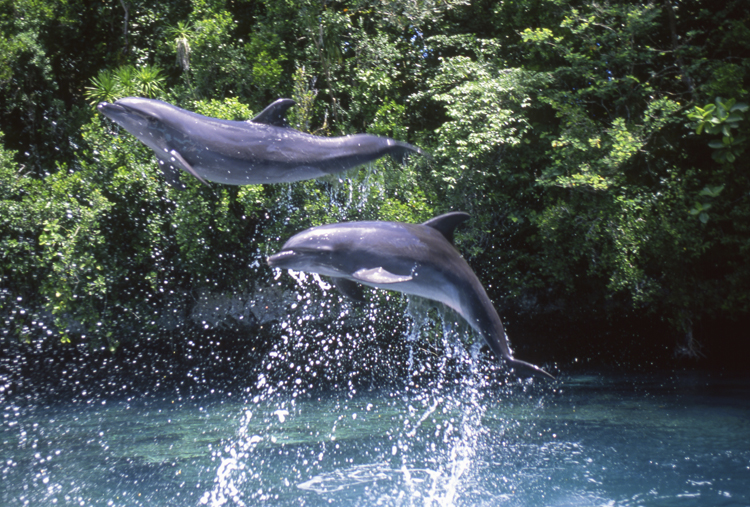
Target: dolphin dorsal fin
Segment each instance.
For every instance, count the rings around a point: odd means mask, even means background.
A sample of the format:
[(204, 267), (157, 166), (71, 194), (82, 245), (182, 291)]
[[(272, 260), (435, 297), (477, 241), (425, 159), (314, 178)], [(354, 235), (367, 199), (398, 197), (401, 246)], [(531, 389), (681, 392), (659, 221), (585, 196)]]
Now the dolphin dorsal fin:
[(433, 228), (440, 232), (451, 244), (453, 244), (455, 228), (470, 218), (470, 214), (463, 212), (451, 212), (433, 218), (421, 224)]
[(268, 106), (266, 108), (250, 121), (254, 123), (258, 123), (270, 125), (278, 127), (290, 127), (286, 118), (286, 111), (297, 103), (291, 99), (280, 98)]

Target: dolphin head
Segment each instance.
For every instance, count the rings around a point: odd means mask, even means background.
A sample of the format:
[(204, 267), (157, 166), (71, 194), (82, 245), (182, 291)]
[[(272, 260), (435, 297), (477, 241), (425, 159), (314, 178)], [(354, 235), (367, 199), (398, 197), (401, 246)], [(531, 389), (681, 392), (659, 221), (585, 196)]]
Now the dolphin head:
[[(316, 227), (300, 232), (289, 239), (278, 253), (268, 257), (267, 262), (271, 267), (316, 273), (338, 279), (348, 279), (365, 285), (403, 291), (405, 287), (394, 284), (412, 280), (412, 276), (420, 261), (412, 255), (403, 253), (424, 249), (423, 240), (419, 235), (422, 229), (429, 229), (418, 225), (389, 222), (364, 221), (331, 224)], [(411, 293), (419, 295), (436, 292), (430, 286), (424, 290), (413, 287)]]
[(267, 258), (267, 262), (272, 268), (289, 269), (297, 271), (304, 271), (331, 276), (341, 276), (345, 274), (336, 255), (340, 249), (338, 244), (342, 238), (332, 234), (331, 226), (319, 226), (296, 234), (287, 241), (279, 252)]
[(97, 105), (97, 111), (121, 126), (145, 144), (158, 153), (168, 151), (167, 142), (180, 113), (179, 108), (158, 100), (134, 97), (127, 97), (112, 103), (102, 102)]
[(379, 240), (383, 235), (381, 231), (393, 224), (370, 222), (346, 222), (344, 223), (322, 225), (308, 229), (292, 236), (284, 245), (278, 253), (268, 257), (267, 262), (272, 268), (291, 269), (297, 271), (305, 271), (338, 278), (346, 278), (369, 262), (380, 262), (374, 259), (385, 247)]

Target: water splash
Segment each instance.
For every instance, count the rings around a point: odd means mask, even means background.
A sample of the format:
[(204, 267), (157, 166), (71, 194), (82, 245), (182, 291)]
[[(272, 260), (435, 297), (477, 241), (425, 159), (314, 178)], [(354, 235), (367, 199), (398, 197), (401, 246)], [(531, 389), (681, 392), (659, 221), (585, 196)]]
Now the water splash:
[[(453, 314), (409, 301), (409, 323), (401, 337), (384, 336), (373, 323), (384, 317), (375, 304), (355, 307), (331, 291), (331, 285), (318, 276), (292, 271), (288, 272), (297, 285), (297, 307), (289, 318), (280, 323), (281, 337), (263, 360), (262, 372), (247, 392), (248, 413), (240, 422), (236, 439), (227, 443), (215, 456), (219, 463), (213, 489), (202, 496), (202, 503), (213, 506), (250, 504), (276, 499), (296, 483), (298, 491), (317, 495), (320, 503), (351, 501), (351, 505), (411, 505), (442, 506), (459, 505), (465, 493), (475, 499), (482, 488), (480, 479), (487, 433), (484, 423), (486, 408), (485, 391), (493, 387), (486, 372), (480, 367), (479, 346), (465, 347), (466, 331)], [(398, 374), (390, 378), (392, 389), (369, 386), (368, 400), (376, 389), (383, 400), (376, 406), (371, 402), (363, 404), (355, 365), (371, 367), (374, 354), (367, 352), (384, 340), (396, 341), (408, 354)], [(373, 444), (364, 451), (351, 448), (355, 435), (372, 434)], [(321, 414), (321, 403), (327, 418), (308, 419), (308, 411)], [(308, 404), (315, 404), (315, 410), (307, 410)]]

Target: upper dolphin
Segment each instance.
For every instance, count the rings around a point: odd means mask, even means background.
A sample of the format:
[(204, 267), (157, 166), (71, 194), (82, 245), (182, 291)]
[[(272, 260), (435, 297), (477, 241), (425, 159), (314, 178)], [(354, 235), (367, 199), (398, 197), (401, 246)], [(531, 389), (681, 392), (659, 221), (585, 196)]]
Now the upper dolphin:
[(443, 303), (457, 312), (481, 335), (497, 357), (502, 357), (521, 376), (536, 375), (554, 379), (549, 373), (534, 365), (514, 358), (510, 352), (505, 331), (499, 316), (478, 278), (453, 244), (454, 229), (470, 217), (464, 212), (453, 212), (436, 217), (422, 224), (368, 221), (331, 224), (311, 228), (295, 235), (286, 242), (281, 251), (266, 259), (271, 267), (318, 273), (332, 277), (339, 290), (352, 297), (358, 297), (356, 282), (369, 286), (416, 295)]
[(178, 188), (185, 188), (179, 179), (179, 168), (206, 184), (206, 180), (233, 185), (295, 182), (340, 172), (388, 155), (400, 161), (410, 152), (424, 154), (422, 150), (409, 144), (388, 138), (365, 134), (329, 138), (311, 135), (290, 128), (285, 117), (287, 110), (296, 103), (290, 99), (278, 99), (250, 121), (231, 121), (207, 117), (158, 100), (143, 98), (127, 97), (112, 103), (103, 102), (97, 105), (98, 111), (123, 127), (154, 151), (167, 181)]

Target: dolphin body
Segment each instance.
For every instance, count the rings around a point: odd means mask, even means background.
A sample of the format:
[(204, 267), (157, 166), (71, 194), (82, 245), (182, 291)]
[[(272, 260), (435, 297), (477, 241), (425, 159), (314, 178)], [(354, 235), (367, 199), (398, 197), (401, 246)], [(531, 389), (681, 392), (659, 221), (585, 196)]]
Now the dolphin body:
[(167, 181), (176, 188), (186, 188), (179, 180), (179, 168), (207, 184), (205, 180), (232, 185), (296, 182), (341, 172), (388, 155), (401, 162), (408, 153), (425, 154), (422, 150), (409, 144), (388, 138), (365, 134), (329, 138), (311, 135), (290, 128), (285, 118), (286, 111), (296, 103), (290, 99), (278, 99), (250, 121), (230, 121), (203, 116), (158, 100), (128, 97), (112, 103), (102, 102), (97, 107), (99, 112), (120, 125), (154, 151)]
[(533, 375), (554, 379), (552, 375), (532, 364), (513, 358), (508, 345), (505, 331), (499, 316), (478, 278), (453, 244), (454, 229), (470, 217), (464, 212), (453, 212), (436, 217), (422, 224), (377, 221), (340, 223), (314, 227), (295, 235), (286, 242), (281, 251), (266, 259), (271, 267), (317, 273), (333, 277), (335, 285), (344, 294), (357, 299), (361, 299), (361, 288), (357, 283), (419, 296), (441, 302), (456, 311), (479, 333), (496, 356), (504, 359), (518, 375), (527, 377)]

